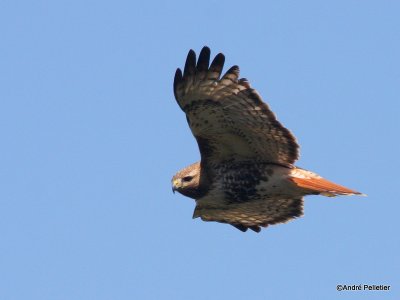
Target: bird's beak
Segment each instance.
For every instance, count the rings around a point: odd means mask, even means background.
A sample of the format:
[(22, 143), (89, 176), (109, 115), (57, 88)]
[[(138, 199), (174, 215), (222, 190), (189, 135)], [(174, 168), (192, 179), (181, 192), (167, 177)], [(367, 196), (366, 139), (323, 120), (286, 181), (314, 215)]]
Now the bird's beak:
[(174, 194), (176, 190), (177, 191), (180, 186), (180, 181), (179, 179), (175, 179), (174, 181), (173, 179), (172, 186), (172, 190)]

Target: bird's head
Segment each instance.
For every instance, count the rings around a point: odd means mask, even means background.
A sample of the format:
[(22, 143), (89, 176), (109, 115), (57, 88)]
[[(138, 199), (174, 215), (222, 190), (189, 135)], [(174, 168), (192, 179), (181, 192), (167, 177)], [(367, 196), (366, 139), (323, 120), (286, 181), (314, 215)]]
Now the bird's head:
[(173, 192), (177, 191), (183, 195), (193, 198), (197, 197), (199, 192), (200, 172), (200, 164), (201, 163), (197, 162), (181, 170), (173, 176), (172, 181), (172, 188)]

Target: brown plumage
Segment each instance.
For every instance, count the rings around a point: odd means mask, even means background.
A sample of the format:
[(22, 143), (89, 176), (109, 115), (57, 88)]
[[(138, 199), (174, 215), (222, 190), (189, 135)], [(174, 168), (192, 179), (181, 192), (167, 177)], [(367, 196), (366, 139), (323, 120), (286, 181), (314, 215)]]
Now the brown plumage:
[(200, 217), (205, 221), (214, 221), (231, 224), (244, 232), (249, 228), (257, 232), (268, 225), (285, 222), (303, 214), (303, 195), (318, 194), (328, 196), (361, 194), (360, 193), (330, 182), (314, 173), (293, 166), (299, 155), (299, 147), (292, 133), (282, 125), (245, 78), (239, 79), (239, 66), (233, 66), (221, 77), (225, 58), (221, 53), (216, 56), (210, 66), (210, 49), (204, 46), (197, 62), (195, 52), (190, 49), (185, 65), (183, 75), (181, 70), (177, 69), (174, 81), (174, 94), (178, 104), (185, 113), (190, 128), (198, 143), (201, 156), (201, 161), (191, 165), (178, 172), (172, 179), (173, 190), (196, 200), (196, 206), (193, 217)]

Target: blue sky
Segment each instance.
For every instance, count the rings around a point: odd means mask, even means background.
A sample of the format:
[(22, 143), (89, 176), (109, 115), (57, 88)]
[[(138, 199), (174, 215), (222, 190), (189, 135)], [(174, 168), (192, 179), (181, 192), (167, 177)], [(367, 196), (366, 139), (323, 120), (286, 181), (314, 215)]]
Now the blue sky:
[[(399, 182), (400, 47), (399, 1), (283, 1), (200, 1), (141, 1), (1, 1), (0, 6), (0, 276), (0, 299), (338, 299), (394, 299), (399, 297), (399, 196), (396, 192)], [(226, 55), (226, 67), (237, 63), (241, 68), (241, 75), (249, 79), (284, 124), (293, 131), (302, 147), (299, 165), (346, 186), (367, 193), (368, 197), (306, 197), (304, 217), (282, 225), (273, 226), (259, 233), (243, 233), (227, 225), (192, 220), (194, 201), (172, 193), (170, 179), (176, 171), (199, 159), (198, 149), (172, 93), (174, 69), (183, 66), (189, 48), (198, 51), (207, 44), (214, 55), (221, 51)], [(393, 286), (390, 292), (337, 292), (337, 284), (384, 284)]]

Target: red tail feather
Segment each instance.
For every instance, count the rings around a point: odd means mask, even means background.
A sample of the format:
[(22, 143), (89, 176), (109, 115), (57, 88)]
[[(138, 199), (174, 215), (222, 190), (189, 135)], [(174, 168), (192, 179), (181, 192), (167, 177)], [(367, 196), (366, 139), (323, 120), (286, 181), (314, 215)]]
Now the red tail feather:
[(347, 195), (362, 195), (362, 193), (358, 192), (342, 186), (329, 181), (321, 177), (307, 178), (302, 178), (292, 177), (289, 179), (299, 187), (310, 190), (310, 191), (319, 193), (326, 196)]

